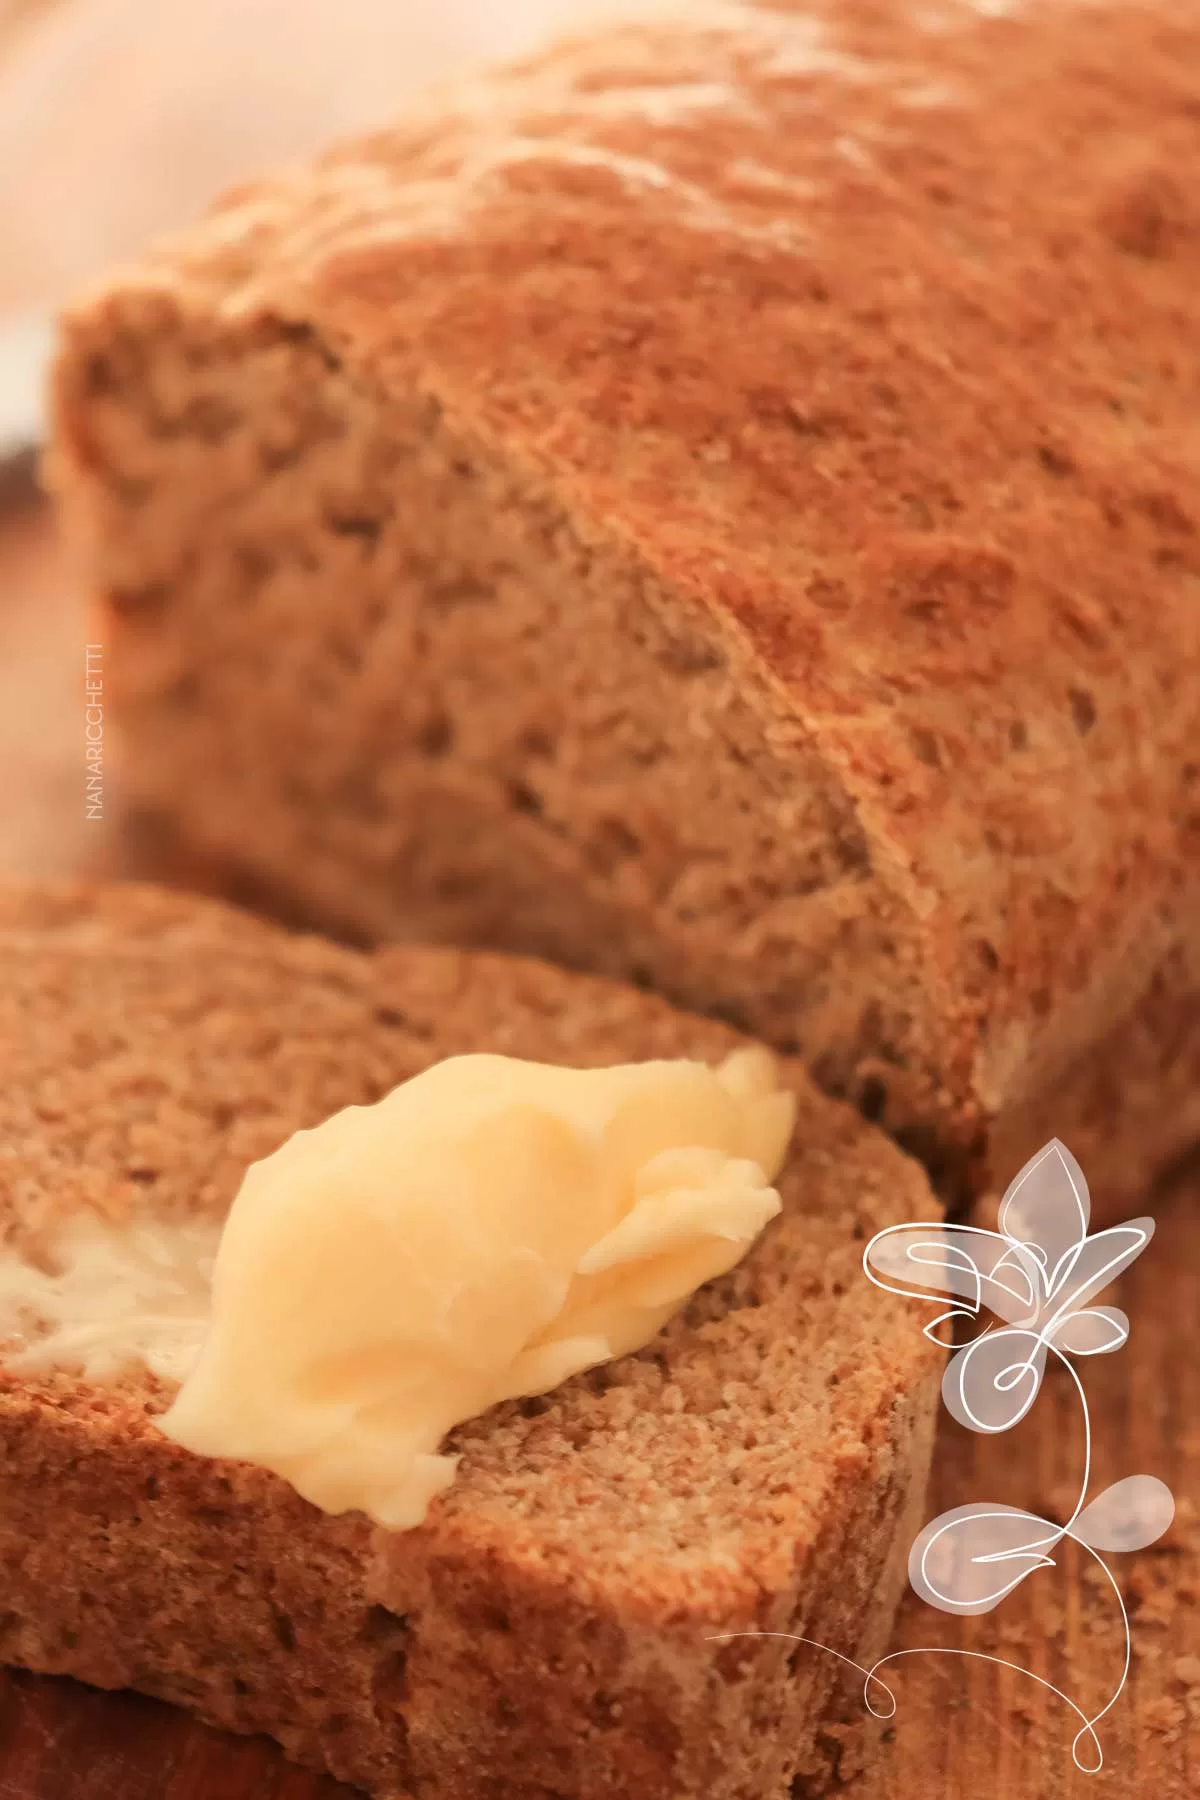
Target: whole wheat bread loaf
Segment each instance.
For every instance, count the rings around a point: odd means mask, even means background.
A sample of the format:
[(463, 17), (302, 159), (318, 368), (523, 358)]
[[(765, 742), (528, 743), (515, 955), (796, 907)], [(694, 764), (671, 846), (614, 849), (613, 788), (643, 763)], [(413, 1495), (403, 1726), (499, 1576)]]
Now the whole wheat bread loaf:
[(1101, 1195), (1115, 1170), (1133, 1185), (1200, 1131), (1200, 902), (1198, 898), (1200, 243), (1200, 10), (1182, 0), (822, 1), (756, 7), (703, 0), (678, 14), (600, 33), (477, 83), (300, 173), (239, 191), (176, 243), (97, 290), (68, 317), (57, 383), (56, 479), (100, 602), (125, 794), (187, 849), (252, 877), (273, 901), (367, 941), (411, 934), (497, 943), (640, 979), (784, 1047), (957, 1178), (1004, 1180), (1049, 1126), (1076, 1145)]
[[(457, 1800), (784, 1798), (795, 1772), (809, 1768), (839, 1665), (809, 1647), (767, 1638), (714, 1644), (711, 1635), (749, 1629), (802, 1633), (864, 1660), (882, 1651), (921, 1509), (937, 1383), (935, 1354), (901, 1304), (869, 1286), (859, 1266), (864, 1239), (883, 1224), (936, 1211), (922, 1171), (850, 1109), (826, 1098), (791, 1064), (799, 1121), (780, 1188), (785, 1208), (737, 1269), (702, 1290), (647, 1349), (574, 1379), (545, 1397), (502, 1405), (455, 1432), (459, 1474), (420, 1529), (389, 1535), (357, 1513), (327, 1517), (265, 1470), (188, 1455), (152, 1427), (173, 1390), (149, 1376), (92, 1387), (64, 1372), (32, 1380), (0, 1367), (0, 1659), (161, 1695), (230, 1730), (270, 1732), (294, 1756), (386, 1796)], [(0, 1040), (0, 1230), (4, 1248), (43, 1246), (55, 1220), (92, 1207), (115, 1219), (222, 1214), (248, 1162), (345, 1104), (370, 1101), (438, 1057), (474, 1048), (581, 1064), (681, 1055), (723, 1056), (736, 1034), (624, 987), (526, 960), (438, 949), (398, 949), (372, 957), (282, 932), (215, 904), (135, 887), (30, 891), (0, 896), (0, 963), (6, 1026)]]

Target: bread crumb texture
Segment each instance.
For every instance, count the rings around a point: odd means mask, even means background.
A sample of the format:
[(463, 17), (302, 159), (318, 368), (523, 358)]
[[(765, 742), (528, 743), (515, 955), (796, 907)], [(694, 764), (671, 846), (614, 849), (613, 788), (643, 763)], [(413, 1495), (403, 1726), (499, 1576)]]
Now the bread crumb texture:
[[(739, 1630), (798, 1631), (855, 1656), (882, 1650), (920, 1516), (938, 1378), (935, 1355), (906, 1311), (861, 1277), (861, 1245), (882, 1224), (937, 1212), (921, 1170), (849, 1108), (821, 1096), (795, 1063), (784, 1066), (799, 1118), (781, 1189), (783, 1209), (737, 1268), (705, 1288), (651, 1345), (533, 1400), (506, 1403), (458, 1429), (446, 1446), (462, 1457), (456, 1481), (416, 1531), (389, 1535), (355, 1513), (330, 1518), (265, 1470), (187, 1455), (152, 1426), (173, 1390), (151, 1376), (93, 1388), (66, 1374), (24, 1380), (0, 1368), (0, 1656), (26, 1666), (159, 1694), (228, 1729), (270, 1732), (295, 1756), (387, 1796), (739, 1796), (785, 1796), (793, 1776), (820, 1763), (818, 1728), (835, 1686), (836, 1663), (780, 1639), (709, 1640)], [(618, 984), (491, 954), (399, 947), (371, 957), (275, 929), (215, 903), (134, 886), (27, 890), (0, 896), (0, 966), (7, 1024), (0, 1045), (0, 1234), (33, 1255), (58, 1220), (90, 1208), (110, 1219), (220, 1217), (249, 1162), (345, 1104), (369, 1102), (437, 1058), (468, 1049), (587, 1065), (655, 1057), (720, 1058), (741, 1041), (733, 1031)]]

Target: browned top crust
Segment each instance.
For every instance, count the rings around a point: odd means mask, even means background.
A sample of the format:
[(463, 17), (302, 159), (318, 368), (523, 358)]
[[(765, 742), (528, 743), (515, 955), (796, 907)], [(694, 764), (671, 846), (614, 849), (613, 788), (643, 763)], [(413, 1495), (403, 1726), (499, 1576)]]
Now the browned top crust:
[[(341, 1105), (370, 1101), (436, 1058), (471, 1048), (581, 1064), (675, 1055), (722, 1056), (738, 1036), (620, 984), (569, 974), (528, 959), (406, 947), (371, 957), (277, 929), (215, 903), (131, 886), (50, 888), (0, 894), (0, 974), (6, 1027), (0, 1041), (0, 1243), (24, 1236), (68, 1208), (224, 1212), (249, 1161)], [(403, 1535), (404, 1558), (460, 1553), (485, 1572), (495, 1562), (631, 1613), (753, 1618), (762, 1595), (779, 1592), (796, 1558), (811, 1551), (845, 1485), (864, 1478), (935, 1365), (916, 1318), (868, 1285), (859, 1266), (864, 1239), (882, 1224), (936, 1212), (921, 1170), (850, 1109), (819, 1094), (798, 1067), (786, 1065), (799, 1102), (795, 1143), (780, 1185), (785, 1208), (735, 1271), (700, 1290), (688, 1308), (645, 1350), (570, 1381), (545, 1398), (499, 1406), (453, 1434), (463, 1463), (420, 1533)], [(0, 1373), (0, 1414), (69, 1412), (76, 1429), (141, 1441), (163, 1397), (150, 1377), (100, 1391), (64, 1375), (33, 1385)], [(246, 1492), (283, 1492), (274, 1476), (229, 1466)], [(180, 1480), (196, 1460), (177, 1452)]]
[(1092, 983), (1138, 991), (1187, 904), (1195, 911), (1200, 559), (1200, 200), (1200, 9), (1185, 0), (810, 0), (802, 7), (698, 3), (600, 34), (475, 84), (297, 176), (239, 190), (188, 237), (119, 282), (123, 306), (295, 322), (375, 391), (417, 384), (466, 426), (555, 488), (585, 529), (626, 542), (669, 584), (711, 610), (781, 735), (814, 744), (858, 811), (876, 875), (926, 927), (932, 1014), (943, 1023), (947, 1086), (985, 1110), (1024, 1053), (1028, 1025)]

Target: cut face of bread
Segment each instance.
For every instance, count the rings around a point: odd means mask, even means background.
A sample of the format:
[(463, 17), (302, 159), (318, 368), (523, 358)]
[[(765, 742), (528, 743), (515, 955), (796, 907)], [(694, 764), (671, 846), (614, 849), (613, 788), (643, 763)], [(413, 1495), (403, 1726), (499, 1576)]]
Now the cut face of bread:
[[(793, 1064), (784, 1073), (799, 1106), (793, 1146), (779, 1184), (784, 1207), (740, 1265), (705, 1288), (649, 1346), (532, 1400), (505, 1403), (453, 1433), (457, 1478), (418, 1530), (389, 1534), (356, 1513), (328, 1517), (261, 1468), (190, 1456), (153, 1426), (174, 1391), (168, 1364), (89, 1383), (66, 1370), (19, 1376), (0, 1359), (0, 1656), (17, 1664), (161, 1695), (228, 1729), (270, 1732), (297, 1758), (359, 1783), (374, 1795), (545, 1796), (782, 1796), (810, 1760), (839, 1665), (817, 1652), (769, 1637), (714, 1644), (713, 1635), (748, 1630), (802, 1633), (863, 1661), (882, 1651), (920, 1513), (939, 1369), (913, 1319), (861, 1275), (862, 1244), (880, 1225), (936, 1214), (921, 1170), (849, 1109), (820, 1096)], [(5, 1254), (37, 1255), (73, 1219), (197, 1233), (223, 1216), (247, 1163), (345, 1104), (371, 1101), (437, 1058), (467, 1048), (581, 1065), (683, 1055), (718, 1060), (738, 1043), (734, 1033), (626, 988), (516, 958), (403, 948), (372, 958), (282, 933), (219, 906), (134, 888), (30, 892), (0, 899), (0, 966), (8, 1017), (0, 1092), (0, 1230)]]
[(1101, 1061), (1131, 1053), (1101, 1127), (1140, 1175), (1200, 1130), (1194, 780), (1200, 635), (1194, 507), (1200, 230), (1180, 171), (1200, 159), (1188, 74), (1200, 56), (1200, 15), (1171, 1), (987, 8), (951, 0), (934, 15), (887, 0), (816, 0), (802, 9), (715, 4), (581, 41), (460, 93), (298, 175), (239, 192), (177, 243), (92, 295), (68, 319), (57, 386), (56, 479), (101, 602), (131, 800), (217, 866), (248, 872), (277, 904), (367, 940), (412, 935), (488, 941), (639, 979), (799, 1053), (820, 1079), (976, 1185), (1021, 1162), (1043, 1097), (1062, 1095), (1049, 1127), (1088, 1149), (1088, 1096)]

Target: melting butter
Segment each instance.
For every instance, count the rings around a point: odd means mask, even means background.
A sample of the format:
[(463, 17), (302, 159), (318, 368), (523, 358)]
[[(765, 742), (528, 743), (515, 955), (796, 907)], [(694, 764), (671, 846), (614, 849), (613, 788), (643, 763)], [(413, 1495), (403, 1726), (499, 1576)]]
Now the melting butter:
[(779, 1090), (767, 1052), (736, 1052), (720, 1069), (678, 1060), (584, 1071), (477, 1054), (441, 1062), (370, 1107), (344, 1110), (251, 1168), (235, 1201), (216, 1257), (210, 1330), (194, 1369), (160, 1426), (170, 1437), (200, 1453), (245, 1459), (273, 1469), (325, 1511), (359, 1508), (394, 1530), (416, 1525), (454, 1474), (456, 1459), (438, 1449), (451, 1427), (504, 1399), (548, 1391), (574, 1373), (645, 1344), (701, 1284), (732, 1267), (780, 1206), (771, 1182), (781, 1165), (793, 1120), (793, 1097)]
[(138, 1360), (180, 1389), (158, 1426), (177, 1443), (200, 1454), (239, 1459), (274, 1470), (317, 1506), (334, 1513), (357, 1508), (392, 1530), (420, 1524), (433, 1497), (453, 1480), (457, 1458), (440, 1450), (449, 1429), (504, 1399), (547, 1392), (575, 1373), (646, 1344), (700, 1285), (733, 1267), (781, 1205), (773, 1186), (793, 1128), (794, 1106), (765, 1050), (745, 1049), (718, 1067), (670, 1060), (584, 1071), (475, 1054), (439, 1063), (369, 1107), (352, 1107), (295, 1136), (247, 1172), (217, 1245), (215, 1228), (143, 1223), (121, 1230), (81, 1217), (58, 1242), (52, 1274), (0, 1258), (0, 1339), (24, 1333), (7, 1367), (72, 1366), (100, 1381)]
[(119, 1226), (89, 1212), (79, 1212), (63, 1223), (53, 1238), (48, 1267), (12, 1253), (0, 1253), (0, 1360), (11, 1372), (37, 1374), (63, 1367), (96, 1382), (109, 1381), (132, 1369), (145, 1368), (168, 1384), (182, 1381), (194, 1365), (208, 1324), (212, 1270), (220, 1234), (219, 1224), (208, 1220), (169, 1221), (145, 1215)]

